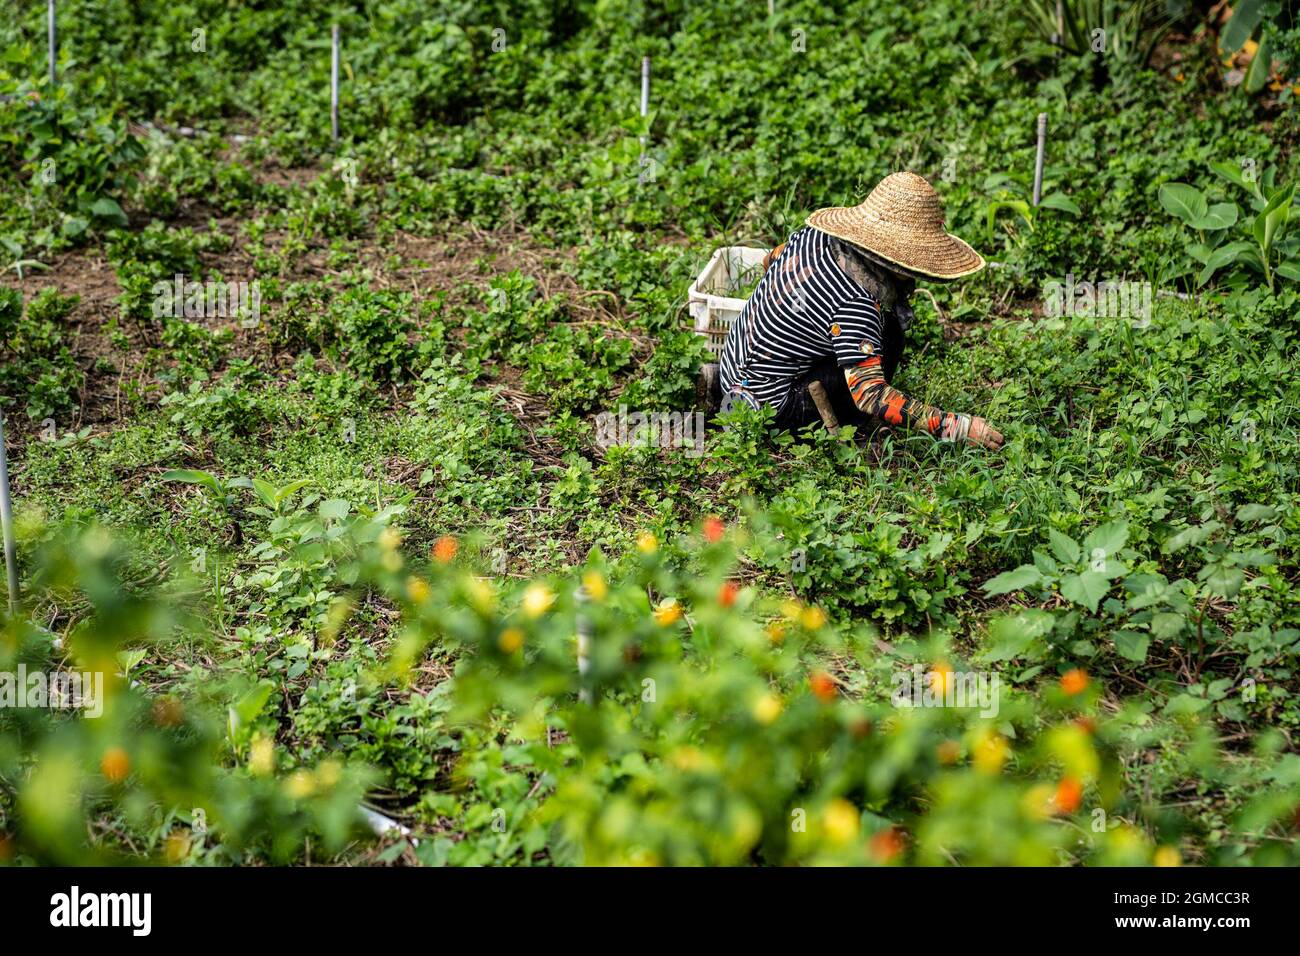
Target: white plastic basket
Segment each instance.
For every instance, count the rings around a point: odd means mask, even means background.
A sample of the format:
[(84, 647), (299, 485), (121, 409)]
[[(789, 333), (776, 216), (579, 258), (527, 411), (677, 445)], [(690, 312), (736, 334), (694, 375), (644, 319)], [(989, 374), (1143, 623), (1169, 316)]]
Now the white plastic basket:
[(737, 247), (721, 247), (713, 253), (703, 271), (691, 286), (688, 293), (688, 306), (694, 331), (707, 338), (710, 351), (715, 355), (720, 355), (730, 326), (745, 307), (747, 299), (735, 296), (752, 288), (762, 276), (762, 263), (768, 249)]

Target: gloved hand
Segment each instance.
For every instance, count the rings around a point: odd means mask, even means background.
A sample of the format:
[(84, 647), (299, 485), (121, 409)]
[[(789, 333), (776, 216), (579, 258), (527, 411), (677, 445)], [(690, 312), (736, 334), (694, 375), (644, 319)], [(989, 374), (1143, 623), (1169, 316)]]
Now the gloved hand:
[(1004, 442), (1004, 436), (990, 425), (986, 420), (978, 416), (972, 416), (967, 436), (967, 441), (972, 444), (994, 450), (1000, 449)]

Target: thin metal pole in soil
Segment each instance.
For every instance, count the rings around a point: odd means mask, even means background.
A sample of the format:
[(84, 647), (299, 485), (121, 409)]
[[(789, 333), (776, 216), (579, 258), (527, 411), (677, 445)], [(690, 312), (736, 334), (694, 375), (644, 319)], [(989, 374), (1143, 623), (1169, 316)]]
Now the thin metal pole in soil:
[(48, 75), (50, 87), (55, 87), (57, 80), (56, 69), (57, 47), (56, 0), (48, 0), (47, 26), (48, 48)]
[(2, 525), (4, 555), (7, 575), (8, 599), (9, 610), (12, 614), (17, 609), (18, 589), (18, 580), (15, 551), (6, 444), (4, 435), (3, 420), (4, 416), (0, 413), (0, 521)]
[(336, 23), (332, 28), (331, 84), (331, 129), (332, 141), (337, 144), (339, 140), (339, 75), (340, 53), (340, 28)]
[[(650, 80), (650, 56), (643, 56), (641, 71), (641, 84), (640, 115), (643, 119), (648, 115)], [(647, 136), (643, 134), (640, 138), (641, 152), (641, 164), (644, 165), (644, 158), (647, 141)]]
[(1037, 147), (1033, 187), (1033, 206), (1037, 207), (1040, 203), (1044, 162), (1047, 125), (1047, 113), (1039, 113), (1037, 119)]

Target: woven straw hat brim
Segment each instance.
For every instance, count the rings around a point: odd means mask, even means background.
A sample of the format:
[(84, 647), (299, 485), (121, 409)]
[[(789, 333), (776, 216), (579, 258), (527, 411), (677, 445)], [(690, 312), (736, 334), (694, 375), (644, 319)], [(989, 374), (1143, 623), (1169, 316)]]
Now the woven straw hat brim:
[(807, 221), (809, 225), (861, 248), (890, 264), (928, 278), (947, 280), (970, 275), (982, 269), (986, 262), (967, 243), (945, 231), (942, 203), (934, 188), (922, 177), (906, 170), (885, 176), (859, 206), (823, 208), (813, 213)]
[(922, 226), (914, 228), (898, 221), (884, 222), (866, 215), (860, 207), (830, 207), (818, 210), (809, 216), (807, 223), (822, 231), (863, 248), (889, 263), (933, 279), (952, 280), (977, 273), (985, 267), (985, 260), (966, 242), (940, 229), (934, 230)]

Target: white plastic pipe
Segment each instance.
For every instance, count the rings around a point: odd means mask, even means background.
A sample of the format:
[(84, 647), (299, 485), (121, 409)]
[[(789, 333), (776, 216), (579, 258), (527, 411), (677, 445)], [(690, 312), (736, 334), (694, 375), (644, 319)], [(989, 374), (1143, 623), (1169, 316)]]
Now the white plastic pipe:
[[(643, 118), (648, 115), (650, 80), (650, 56), (643, 56), (641, 72), (641, 85), (640, 114)], [(644, 167), (644, 155), (648, 137), (644, 134), (640, 137), (641, 155), (640, 167)]]
[(340, 54), (340, 28), (336, 23), (332, 28), (331, 86), (331, 126), (332, 142), (337, 143), (339, 139), (339, 76)]
[(1042, 182), (1045, 154), (1045, 146), (1047, 126), (1047, 113), (1039, 113), (1037, 119), (1037, 148), (1033, 188), (1033, 206), (1038, 207), (1041, 197)]
[(362, 805), (360, 809), (362, 816), (375, 835), (381, 837), (394, 832), (409, 840), (412, 846), (419, 846), (419, 840), (411, 838), (411, 830), (407, 827), (388, 817), (368, 807)]
[(650, 79), (650, 56), (643, 56), (641, 76), (641, 88), (640, 115), (645, 118), (648, 114)]
[(54, 87), (57, 81), (56, 70), (57, 47), (56, 0), (48, 0), (47, 26), (48, 42), (48, 74), (50, 86)]

